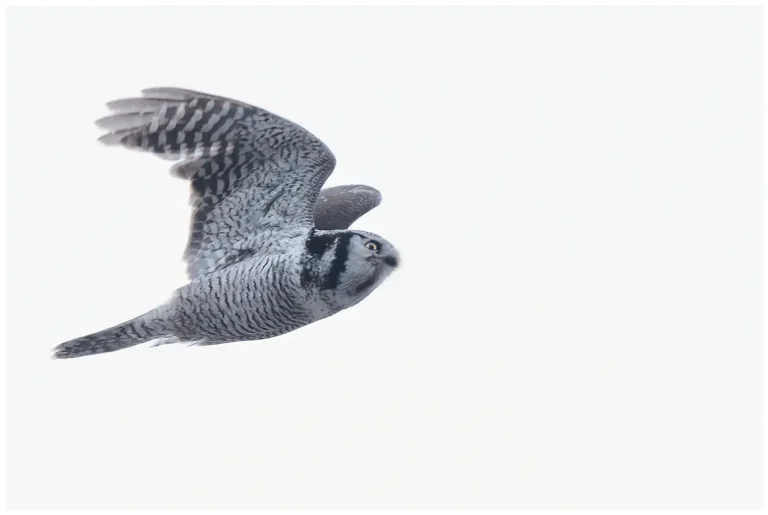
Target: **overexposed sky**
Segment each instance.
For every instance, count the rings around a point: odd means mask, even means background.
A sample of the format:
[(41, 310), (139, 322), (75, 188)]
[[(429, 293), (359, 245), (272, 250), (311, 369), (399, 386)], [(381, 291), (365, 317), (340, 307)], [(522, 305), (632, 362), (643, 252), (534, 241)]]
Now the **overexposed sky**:
[[(7, 443), (8, 501), (11, 508), (757, 508), (761, 502), (761, 12), (759, 8), (39, 8), (8, 11), (8, 228)], [(353, 226), (382, 234), (399, 248), (404, 266), (364, 302), (338, 315), (275, 339), (202, 348), (141, 346), (105, 355), (66, 361), (49, 360), (53, 345), (124, 321), (163, 301), (185, 281), (182, 253), (188, 230), (187, 184), (168, 175), (168, 161), (99, 145), (94, 120), (108, 113), (103, 104), (153, 86), (178, 86), (230, 97), (268, 109), (305, 127), (329, 144), (339, 163), (327, 185), (362, 183), (379, 188), (385, 201)]]

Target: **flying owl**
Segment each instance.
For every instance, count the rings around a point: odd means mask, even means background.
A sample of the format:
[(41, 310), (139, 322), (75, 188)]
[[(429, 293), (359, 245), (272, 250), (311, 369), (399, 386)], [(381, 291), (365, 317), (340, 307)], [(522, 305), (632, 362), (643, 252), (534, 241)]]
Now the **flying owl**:
[(190, 182), (191, 228), (184, 256), (190, 282), (175, 291), (167, 302), (125, 323), (60, 344), (54, 350), (54, 358), (71, 358), (114, 351), (150, 341), (207, 345), (271, 338), (302, 327), (354, 306), (374, 291), (398, 266), (400, 259), (397, 249), (382, 237), (372, 233), (348, 229), (354, 221), (381, 203), (381, 193), (368, 186), (352, 185), (321, 189), (335, 167), (335, 157), (325, 144), (302, 127), (265, 110), (231, 99), (179, 88), (150, 88), (142, 91), (143, 97), (116, 100), (106, 104), (114, 113), (95, 122), (108, 132), (98, 139), (105, 144), (151, 152), (172, 161), (171, 174)]

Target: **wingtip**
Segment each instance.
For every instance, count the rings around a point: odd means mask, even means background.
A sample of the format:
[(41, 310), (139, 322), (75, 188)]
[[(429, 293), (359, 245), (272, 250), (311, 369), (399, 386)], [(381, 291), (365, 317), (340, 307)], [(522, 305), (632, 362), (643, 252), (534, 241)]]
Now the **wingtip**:
[(383, 196), (380, 190), (371, 186), (361, 186), (371, 192), (381, 200)]
[(142, 97), (140, 98), (121, 98), (110, 101), (105, 104), (108, 109), (114, 112), (124, 114), (141, 114), (152, 113), (162, 108), (162, 106), (169, 103), (173, 105), (175, 103), (171, 100), (159, 98)]
[(382, 195), (380, 191), (372, 186), (361, 184), (351, 184), (349, 185), (340, 185), (327, 188), (323, 190), (328, 193), (344, 193), (348, 192), (361, 193), (366, 193), (380, 201), (382, 199)]
[(185, 89), (173, 87), (149, 87), (141, 90), (142, 95), (165, 100), (170, 100), (185, 101), (190, 97), (189, 92)]
[(350, 191), (364, 191), (370, 194), (376, 201), (376, 205), (380, 204), (383, 199), (382, 193), (378, 189), (371, 186), (365, 185), (353, 185), (350, 189)]
[(150, 113), (141, 113), (137, 114), (133, 113), (119, 113), (105, 116), (98, 119), (94, 122), (97, 126), (101, 128), (115, 131), (116, 130), (138, 129), (152, 122), (154, 116)]
[(97, 141), (102, 144), (109, 146), (119, 145), (122, 141), (123, 137), (127, 134), (119, 132), (111, 132), (103, 135), (98, 138), (97, 137)]

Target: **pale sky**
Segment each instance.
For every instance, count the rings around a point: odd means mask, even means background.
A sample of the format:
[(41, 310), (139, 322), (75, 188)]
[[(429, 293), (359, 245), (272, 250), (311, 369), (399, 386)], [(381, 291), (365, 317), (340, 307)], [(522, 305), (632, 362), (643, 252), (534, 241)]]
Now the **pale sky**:
[[(760, 286), (761, 65), (759, 8), (434, 9), (88, 8), (12, 10), (9, 15), (8, 128), (8, 503), (14, 508), (747, 508), (760, 506), (761, 395)], [(338, 165), (327, 185), (363, 183), (381, 190), (384, 203), (353, 226), (381, 234), (398, 247), (404, 264), (383, 286), (351, 310), (275, 339), (205, 347), (143, 347), (65, 362), (48, 359), (54, 345), (126, 320), (162, 302), (185, 280), (182, 258), (189, 214), (186, 183), (170, 177), (166, 160), (99, 145), (94, 120), (108, 113), (103, 103), (154, 86), (178, 86), (234, 98), (268, 109), (309, 129), (334, 151)]]

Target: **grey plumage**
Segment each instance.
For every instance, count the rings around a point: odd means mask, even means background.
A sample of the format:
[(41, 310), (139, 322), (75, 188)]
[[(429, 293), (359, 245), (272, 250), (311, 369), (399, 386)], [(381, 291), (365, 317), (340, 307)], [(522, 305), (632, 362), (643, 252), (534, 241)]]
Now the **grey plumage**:
[(115, 100), (106, 105), (115, 112), (96, 121), (96, 125), (109, 131), (98, 139), (105, 144), (150, 152), (176, 162), (171, 168), (172, 175), (190, 181), (191, 228), (184, 255), (190, 282), (176, 291), (167, 303), (123, 324), (58, 345), (53, 353), (58, 359), (114, 351), (151, 340), (213, 344), (268, 338), (289, 332), (357, 304), (381, 284), (399, 264), (398, 250), (379, 235), (348, 229), (354, 221), (381, 203), (381, 193), (369, 186), (353, 185), (320, 189), (335, 168), (335, 157), (322, 141), (302, 127), (265, 110), (231, 99), (179, 88), (153, 88), (142, 90), (144, 97)]
[(379, 191), (371, 187), (363, 185), (344, 185), (324, 189), (320, 191), (315, 210), (315, 228), (320, 229), (330, 230), (337, 229), (347, 229), (360, 217), (380, 204), (382, 197)]

